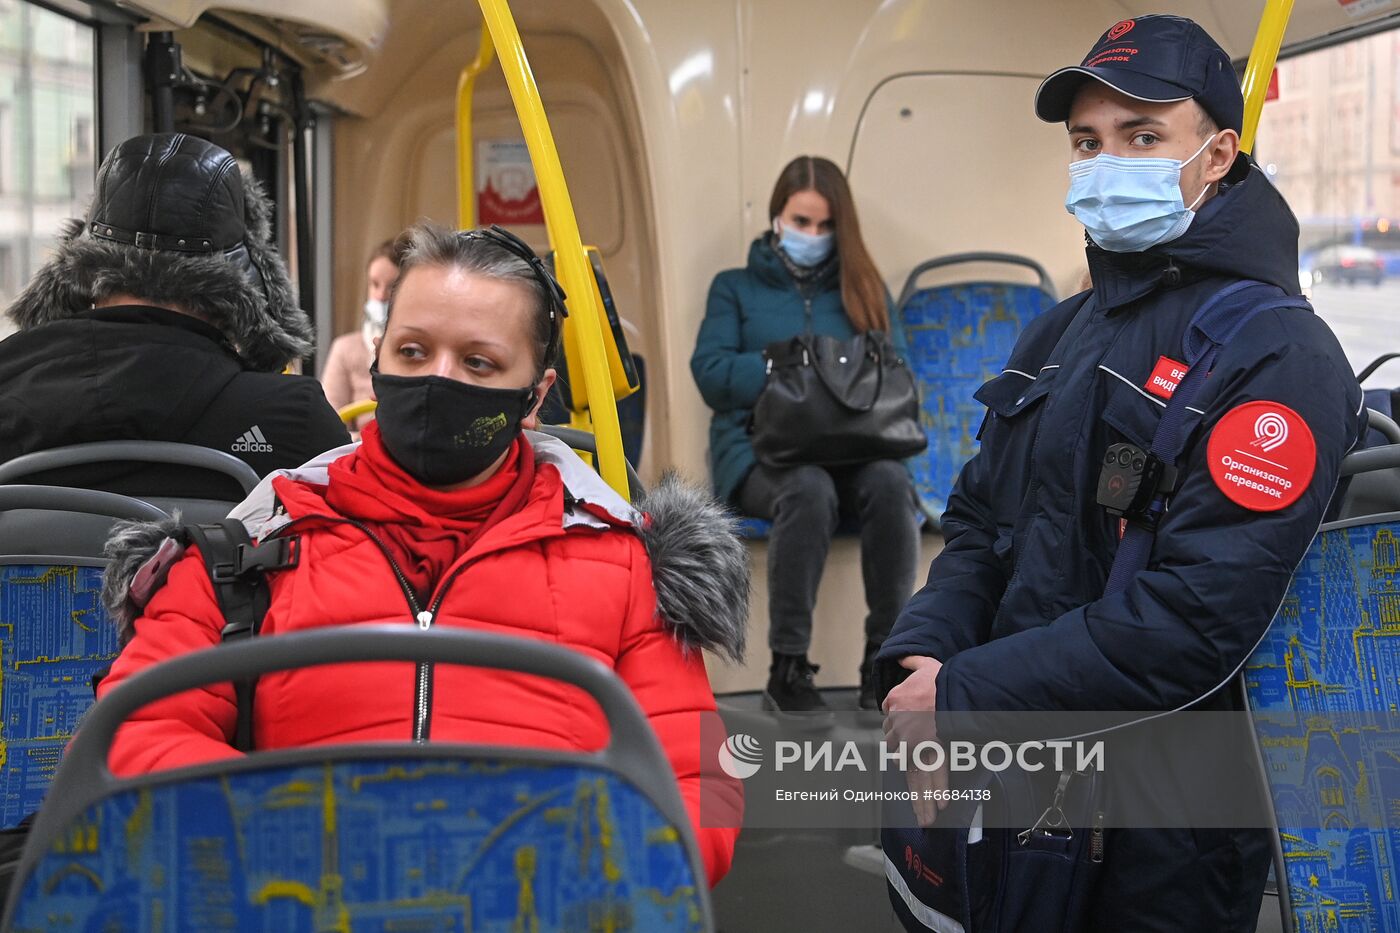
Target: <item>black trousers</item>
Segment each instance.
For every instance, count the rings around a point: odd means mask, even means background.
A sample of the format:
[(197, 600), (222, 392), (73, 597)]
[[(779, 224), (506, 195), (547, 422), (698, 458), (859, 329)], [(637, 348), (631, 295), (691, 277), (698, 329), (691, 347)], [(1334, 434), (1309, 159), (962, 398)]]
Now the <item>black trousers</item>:
[(867, 640), (881, 643), (913, 590), (919, 547), (919, 526), (912, 480), (901, 461), (881, 460), (856, 466), (839, 468), (804, 466), (782, 469), (759, 465), (751, 471), (740, 490), (739, 504), (744, 513), (773, 521), (768, 547), (769, 648), (776, 653), (805, 654), (810, 645), (813, 610), (830, 543), (842, 518), (859, 522), (863, 581), (868, 612), (864, 625)]

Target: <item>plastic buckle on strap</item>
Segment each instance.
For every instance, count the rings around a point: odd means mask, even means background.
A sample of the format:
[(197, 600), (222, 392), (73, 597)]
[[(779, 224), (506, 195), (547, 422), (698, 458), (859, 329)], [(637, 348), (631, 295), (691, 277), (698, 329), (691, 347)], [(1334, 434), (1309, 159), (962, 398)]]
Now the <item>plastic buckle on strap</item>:
[(297, 565), (299, 558), (299, 536), (289, 538), (275, 538), (261, 542), (255, 545), (239, 545), (236, 554), (236, 575), (241, 575), (249, 571), (266, 571), (288, 569)]
[(239, 575), (238, 561), (226, 561), (215, 563), (208, 567), (209, 576), (214, 583), (230, 583), (236, 581)]

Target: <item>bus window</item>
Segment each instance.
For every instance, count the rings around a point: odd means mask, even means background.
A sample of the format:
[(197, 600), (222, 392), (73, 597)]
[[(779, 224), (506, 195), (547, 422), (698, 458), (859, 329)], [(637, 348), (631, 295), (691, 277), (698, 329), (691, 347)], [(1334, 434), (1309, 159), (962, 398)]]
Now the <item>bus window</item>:
[[(24, 0), (0, 0), (0, 308), (8, 305), (43, 262), (63, 219), (82, 216), (93, 190), (96, 159), (94, 30), (89, 26)], [(0, 335), (8, 334), (12, 326), (8, 320), (0, 317)]]
[[(1265, 103), (1255, 150), (1256, 159), (1289, 202), (1301, 225), (1299, 283), (1308, 291), (1318, 312), (1328, 321), (1357, 371), (1382, 352), (1400, 350), (1400, 340), (1393, 322), (1400, 307), (1400, 29), (1353, 39), (1283, 59), (1278, 64), (1277, 98)], [(1400, 365), (1378, 372), (1378, 384), (1400, 384)]]

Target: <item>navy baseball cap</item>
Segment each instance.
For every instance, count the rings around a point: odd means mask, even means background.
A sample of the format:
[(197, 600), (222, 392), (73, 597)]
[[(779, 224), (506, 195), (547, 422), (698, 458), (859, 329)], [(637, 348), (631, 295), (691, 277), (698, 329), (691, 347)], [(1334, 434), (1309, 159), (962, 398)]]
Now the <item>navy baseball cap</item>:
[(1172, 15), (1148, 15), (1118, 22), (1104, 33), (1080, 65), (1063, 68), (1046, 77), (1036, 93), (1035, 108), (1038, 117), (1047, 122), (1066, 122), (1075, 96), (1084, 83), (1094, 79), (1134, 99), (1156, 102), (1173, 102), (1194, 98), (1220, 127), (1241, 131), (1243, 119), (1243, 96), (1230, 58), (1214, 39), (1192, 20)]

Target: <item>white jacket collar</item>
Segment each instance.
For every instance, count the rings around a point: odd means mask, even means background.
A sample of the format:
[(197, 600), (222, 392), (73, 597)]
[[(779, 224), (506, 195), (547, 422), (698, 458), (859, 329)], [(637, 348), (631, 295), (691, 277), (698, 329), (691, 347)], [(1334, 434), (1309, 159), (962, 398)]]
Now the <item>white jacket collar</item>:
[[(563, 523), (564, 528), (580, 526), (604, 530), (613, 526), (581, 506), (586, 504), (603, 510), (617, 522), (634, 527), (639, 524), (638, 512), (616, 492), (567, 445), (552, 436), (536, 431), (525, 431), (525, 435), (534, 452), (536, 465), (549, 464), (558, 470), (568, 495)], [(289, 523), (291, 519), (284, 511), (278, 511), (272, 483), (278, 476), (313, 485), (327, 485), (330, 464), (358, 449), (359, 441), (324, 452), (297, 468), (277, 470), (267, 476), (229, 513), (229, 517), (242, 521), (252, 538), (258, 541)]]

